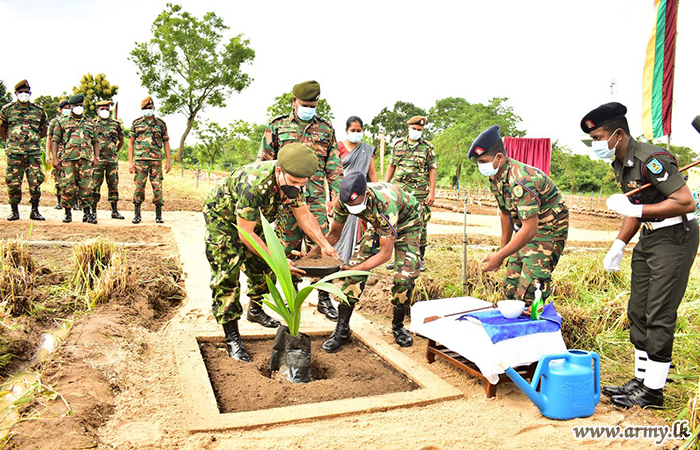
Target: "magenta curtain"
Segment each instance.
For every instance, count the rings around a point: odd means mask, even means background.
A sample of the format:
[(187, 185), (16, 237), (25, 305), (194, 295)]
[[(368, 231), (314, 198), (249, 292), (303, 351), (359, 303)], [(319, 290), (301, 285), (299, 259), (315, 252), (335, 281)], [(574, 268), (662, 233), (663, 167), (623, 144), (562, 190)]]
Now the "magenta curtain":
[(551, 151), (551, 142), (550, 138), (534, 138), (504, 137), (504, 144), (507, 156), (521, 162), (538, 168), (548, 175), (550, 174)]

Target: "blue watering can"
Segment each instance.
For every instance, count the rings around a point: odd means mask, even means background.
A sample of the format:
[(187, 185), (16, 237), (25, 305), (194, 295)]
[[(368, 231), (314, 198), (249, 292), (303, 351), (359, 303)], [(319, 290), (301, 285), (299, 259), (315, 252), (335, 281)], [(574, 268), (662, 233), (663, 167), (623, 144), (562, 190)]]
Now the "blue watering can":
[[(536, 406), (545, 417), (562, 420), (591, 416), (600, 399), (600, 365), (598, 353), (579, 350), (570, 350), (566, 353), (549, 355), (544, 355), (540, 359), (531, 383), (522, 378), (512, 367), (508, 367), (505, 372)], [(540, 391), (535, 390), (540, 382)]]

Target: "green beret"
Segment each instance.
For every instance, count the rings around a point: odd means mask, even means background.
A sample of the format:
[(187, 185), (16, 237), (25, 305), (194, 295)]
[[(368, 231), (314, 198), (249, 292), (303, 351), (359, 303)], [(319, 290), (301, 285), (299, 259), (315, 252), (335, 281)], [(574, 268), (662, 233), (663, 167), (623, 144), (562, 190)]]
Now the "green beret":
[(112, 102), (109, 100), (102, 100), (104, 101), (100, 101), (95, 104), (97, 107), (104, 106), (111, 106)]
[(284, 172), (295, 177), (302, 178), (307, 178), (314, 174), (318, 168), (318, 160), (314, 152), (308, 147), (300, 143), (292, 143), (282, 147), (278, 154), (278, 161), (280, 166)]
[(85, 98), (83, 94), (76, 94), (69, 98), (68, 102), (71, 106), (72, 105), (78, 104), (84, 102), (84, 98)]
[(15, 91), (20, 90), (18, 89), (25, 88), (30, 89), (30, 87), (27, 80), (25, 79), (20, 81), (15, 85)]
[(298, 99), (305, 101), (317, 101), (320, 96), (320, 84), (315, 81), (307, 81), (298, 84), (294, 86), (293, 91), (293, 95)]

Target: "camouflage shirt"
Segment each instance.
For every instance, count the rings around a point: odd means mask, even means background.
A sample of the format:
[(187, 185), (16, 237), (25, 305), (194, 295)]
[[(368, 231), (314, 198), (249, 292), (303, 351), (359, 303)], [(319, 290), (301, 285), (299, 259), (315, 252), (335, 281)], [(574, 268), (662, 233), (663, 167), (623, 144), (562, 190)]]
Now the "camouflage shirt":
[(42, 128), (46, 128), (48, 124), (46, 115), (43, 109), (38, 105), (31, 103), (25, 106), (18, 101), (4, 105), (0, 111), (0, 127), (7, 127), (6, 155), (37, 155), (41, 154), (41, 132)]
[(223, 218), (235, 223), (236, 217), (256, 222), (256, 232), (262, 230), (262, 224), (260, 214), (264, 215), (269, 222), (274, 222), (282, 208), (297, 208), (305, 205), (304, 196), (301, 190), (298, 197), (292, 200), (288, 199), (281, 191), (275, 179), (276, 161), (266, 161), (262, 162), (256, 162), (242, 166), (229, 175), (222, 185), (213, 191), (205, 201), (205, 207)]
[(133, 121), (130, 131), (130, 139), (134, 139), (134, 160), (161, 160), (163, 157), (163, 148), (164, 142), (168, 141), (169, 137), (166, 124), (162, 119), (156, 117), (150, 118), (141, 117)]
[(407, 137), (397, 141), (394, 146), (390, 158), (389, 163), (396, 166), (393, 181), (405, 188), (411, 193), (420, 199), (425, 197), (430, 193), (429, 178), (429, 171), (437, 168), (434, 148), (431, 143), (421, 138), (416, 142), (411, 144)]
[(98, 142), (95, 130), (94, 122), (90, 119), (83, 116), (77, 116), (70, 114), (59, 119), (52, 132), (51, 139), (58, 144), (59, 148), (63, 147), (63, 153), (61, 160), (67, 161), (83, 159), (94, 160), (94, 149), (93, 144)]
[[(420, 204), (416, 198), (398, 186), (385, 182), (367, 183), (367, 193), (366, 208), (357, 216), (371, 224), (375, 231), (383, 238), (395, 239), (407, 232), (420, 232), (418, 226), (420, 218)], [(335, 207), (334, 221), (340, 224), (345, 224), (349, 213), (344, 203), (336, 200)]]
[(325, 179), (335, 197), (339, 190), (343, 172), (342, 164), (335, 137), (334, 130), (331, 124), (325, 120), (317, 117), (306, 123), (302, 122), (292, 113), (277, 117), (270, 123), (265, 131), (262, 141), (258, 159), (262, 161), (267, 160), (275, 160), (280, 149), (290, 143), (298, 142), (306, 145), (314, 150), (319, 162), (318, 171), (310, 177), (306, 191), (307, 199), (312, 202), (325, 201)]
[(118, 162), (118, 154), (120, 149), (118, 146), (120, 139), (123, 139), (123, 130), (120, 122), (111, 118), (103, 119), (98, 117), (95, 121), (95, 128), (99, 144), (100, 152), (99, 159), (102, 161), (112, 162), (114, 163)]
[(510, 213), (511, 223), (515, 229), (521, 229), (522, 221), (538, 215), (539, 219), (538, 230), (533, 240), (565, 240), (568, 232), (568, 212), (564, 200), (557, 187), (547, 175), (538, 169), (507, 157), (501, 178), (490, 177), (490, 189), (495, 196), (499, 207), (501, 211)]
[[(60, 116), (51, 120), (48, 126), (47, 137), (47, 139), (51, 139), (54, 133), (55, 128), (58, 126), (58, 122), (62, 116)], [(57, 153), (59, 160), (62, 160), (63, 156), (63, 151), (64, 149), (62, 144), (58, 144)]]

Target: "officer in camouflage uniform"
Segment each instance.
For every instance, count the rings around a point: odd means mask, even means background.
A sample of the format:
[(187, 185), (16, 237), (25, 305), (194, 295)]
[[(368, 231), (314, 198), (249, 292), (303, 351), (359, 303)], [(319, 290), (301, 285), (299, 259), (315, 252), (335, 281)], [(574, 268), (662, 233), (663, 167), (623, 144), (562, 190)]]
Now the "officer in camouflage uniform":
[(95, 188), (93, 198), (93, 212), (96, 216), (97, 205), (101, 197), (100, 192), (103, 181), (106, 178), (108, 189), (108, 200), (111, 205), (111, 217), (114, 219), (125, 219), (119, 212), (117, 207), (119, 196), (118, 189), (119, 173), (118, 154), (124, 143), (123, 130), (120, 122), (110, 117), (110, 111), (111, 101), (104, 100), (96, 103), (98, 117), (95, 121), (95, 127), (98, 140), (100, 144), (100, 158), (95, 173)]
[[(414, 196), (422, 206), (421, 213), (420, 260), (420, 271), (426, 270), (424, 258), (427, 245), (427, 225), (431, 217), (431, 207), (434, 203), (436, 188), (436, 159), (433, 145), (422, 137), (427, 118), (420, 116), (415, 116), (408, 120), (408, 136), (396, 142), (390, 157), (389, 166), (385, 177), (387, 182), (392, 181)], [(386, 267), (393, 270), (393, 263)]]
[[(342, 164), (335, 137), (334, 129), (329, 122), (315, 114), (320, 94), (320, 85), (315, 81), (308, 81), (293, 86), (293, 110), (290, 114), (277, 117), (268, 126), (264, 134), (258, 160), (275, 160), (280, 149), (291, 143), (298, 142), (306, 145), (314, 151), (320, 163), (317, 172), (310, 177), (306, 190), (306, 202), (324, 233), (328, 231), (328, 216), (332, 207), (332, 201), (337, 195), (343, 173)], [(287, 253), (301, 250), (302, 232), (290, 211), (284, 211), (276, 225)], [(318, 310), (330, 320), (337, 320), (338, 314), (327, 292), (321, 290), (318, 295)], [(327, 205), (326, 181), (330, 190), (330, 201)], [(307, 238), (307, 246), (312, 244)]]
[[(246, 317), (250, 321), (272, 328), (277, 327), (280, 323), (265, 313), (262, 304), (263, 295), (269, 292), (266, 280), (269, 276), (274, 283), (274, 274), (252, 246), (239, 233), (239, 228), (247, 232), (267, 250), (263, 239), (261, 214), (270, 222), (278, 220), (283, 211), (291, 210), (301, 227), (323, 250), (326, 255), (339, 257), (334, 248), (328, 243), (305, 202), (302, 188), (310, 176), (316, 172), (318, 164), (314, 152), (303, 144), (293, 143), (280, 150), (277, 161), (257, 162), (240, 167), (229, 176), (222, 185), (211, 193), (204, 203), (203, 212), (206, 223), (205, 251), (211, 267), (212, 310), (217, 322), (223, 325), (229, 355), (235, 360), (251, 361), (238, 331), (238, 321), (243, 312), (240, 302), (240, 273), (242, 269), (248, 278), (248, 295), (250, 302)], [(290, 261), (290, 271), (301, 276), (304, 272), (292, 266)]]
[[(99, 158), (99, 146), (93, 121), (84, 116), (84, 94), (76, 94), (67, 101), (71, 107), (71, 114), (59, 120), (52, 133), (52, 150), (54, 167), (62, 171), (61, 197), (61, 204), (65, 211), (64, 223), (70, 223), (72, 219), (71, 207), (76, 200), (76, 195), (83, 210), (83, 222), (96, 224), (97, 220), (92, 211), (91, 205), (94, 186), (94, 169), (97, 165)], [(63, 148), (63, 155), (59, 158), (58, 151), (59, 147)]]
[(134, 207), (134, 218), (132, 223), (136, 224), (141, 222), (141, 214), (140, 207), (145, 198), (145, 187), (147, 180), (150, 180), (153, 191), (153, 201), (156, 211), (156, 223), (163, 223), (162, 214), (162, 208), (164, 203), (162, 190), (163, 172), (162, 161), (164, 148), (165, 152), (165, 172), (169, 173), (171, 169), (171, 153), (168, 133), (166, 123), (161, 119), (154, 116), (154, 103), (151, 97), (147, 97), (140, 103), (143, 115), (132, 123), (129, 139), (129, 171), (135, 174), (134, 181), (136, 186), (133, 199)]
[(633, 251), (631, 263), (632, 272), (628, 314), (630, 322), (630, 340), (634, 347), (635, 359), (635, 377), (621, 386), (604, 386), (603, 393), (611, 397), (611, 403), (622, 408), (638, 407), (661, 408), (664, 402), (663, 392), (671, 364), (677, 311), (685, 293), (691, 269), (698, 249), (699, 237), (693, 196), (678, 168), (675, 157), (665, 149), (637, 141), (631, 136), (626, 116), (626, 106), (612, 101), (589, 112), (581, 121), (582, 130), (591, 135), (593, 151), (598, 158), (611, 160), (618, 184), (623, 192), (627, 193), (648, 183), (653, 185), (628, 197), (624, 194), (614, 194), (607, 201), (608, 208), (624, 217), (620, 232), (603, 262), (607, 271), (617, 271), (626, 245), (641, 228), (639, 240)]
[(506, 258), (505, 291), (507, 298), (523, 300), (529, 305), (534, 298), (537, 279), (542, 293), (542, 298), (546, 300), (551, 293), (551, 275), (563, 252), (568, 233), (569, 214), (563, 198), (553, 181), (540, 170), (507, 157), (498, 127), (494, 125), (481, 133), (473, 143), (468, 154), (468, 158), (476, 158), (481, 174), (490, 177), (490, 187), (499, 205), (502, 234), (500, 250), (483, 258), (483, 271), (496, 271)]
[(16, 101), (3, 106), (0, 112), (0, 136), (6, 143), (7, 166), (6, 171), (6, 181), (10, 206), (12, 211), (7, 220), (14, 221), (20, 218), (18, 207), (22, 197), (21, 186), (25, 173), (29, 187), (31, 208), (30, 219), (44, 221), (38, 210), (41, 193), (40, 187), (45, 178), (41, 165), (41, 148), (40, 139), (46, 135), (47, 129), (47, 119), (44, 111), (41, 107), (30, 102), (30, 86), (25, 79), (15, 85)]
[[(71, 111), (70, 104), (69, 106), (67, 100), (64, 100), (59, 103), (58, 108), (60, 115), (52, 119), (49, 123), (46, 142), (46, 163), (52, 165), (51, 138), (54, 128), (57, 124), (60, 118), (70, 115)], [(52, 173), (54, 180), (56, 192), (57, 202), (55, 209), (61, 210), (62, 208), (60, 202), (61, 200), (60, 187), (62, 175), (61, 170), (54, 167)], [(60, 147), (57, 153), (60, 159), (62, 156), (62, 150)]]
[[(415, 280), (419, 275), (419, 250), (421, 223), (421, 206), (417, 199), (398, 186), (383, 182), (375, 183), (367, 183), (365, 174), (361, 172), (352, 172), (345, 175), (341, 185), (339, 199), (335, 204), (334, 220), (327, 238), (331, 244), (335, 244), (341, 236), (342, 230), (349, 213), (364, 220), (372, 226), (364, 235), (351, 259), (349, 270), (370, 270), (383, 264), (390, 259), (393, 251), (395, 255), (395, 272), (392, 289), (393, 318), (392, 329), (397, 344), (402, 347), (412, 346), (413, 337), (403, 326), (406, 311), (410, 307)], [(341, 303), (339, 307), (339, 319), (335, 330), (321, 347), (328, 352), (337, 352), (342, 345), (350, 342), (350, 331), (349, 322), (354, 306), (358, 301), (365, 287), (367, 276), (343, 278), (342, 292), (346, 294), (348, 303)]]

